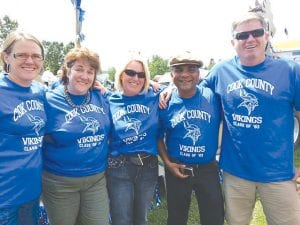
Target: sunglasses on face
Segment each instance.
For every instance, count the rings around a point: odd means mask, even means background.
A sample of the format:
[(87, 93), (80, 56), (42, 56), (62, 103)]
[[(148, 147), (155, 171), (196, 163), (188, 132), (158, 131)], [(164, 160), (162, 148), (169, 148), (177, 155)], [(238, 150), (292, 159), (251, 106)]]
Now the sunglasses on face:
[(255, 38), (260, 37), (264, 35), (265, 31), (263, 28), (258, 29), (249, 31), (241, 32), (235, 34), (234, 37), (237, 40), (247, 40), (249, 38), (250, 34)]
[(139, 78), (145, 78), (145, 72), (138, 72), (130, 69), (126, 69), (125, 71), (124, 69), (125, 74), (131, 77), (134, 77), (136, 74), (138, 77)]

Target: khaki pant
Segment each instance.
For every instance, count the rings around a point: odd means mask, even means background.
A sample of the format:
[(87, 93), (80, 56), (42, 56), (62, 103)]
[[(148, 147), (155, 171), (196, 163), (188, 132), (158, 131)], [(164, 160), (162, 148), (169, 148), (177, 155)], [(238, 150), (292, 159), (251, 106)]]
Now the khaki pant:
[(249, 225), (251, 221), (253, 209), (254, 209), (256, 198), (257, 194), (260, 198), (267, 221), (268, 225), (300, 225), (300, 197), (297, 193), (296, 188), (296, 183), (292, 181), (263, 183), (248, 181), (226, 173), (224, 173), (224, 188), (223, 186), (225, 201), (225, 205), (226, 219), (229, 225)]
[(43, 176), (43, 187), (42, 200), (45, 206), (46, 211), (48, 215), (50, 224), (53, 225), (107, 225), (109, 224), (109, 207), (108, 198), (104, 173), (100, 173), (95, 175), (83, 177), (68, 177), (58, 176), (44, 171)]

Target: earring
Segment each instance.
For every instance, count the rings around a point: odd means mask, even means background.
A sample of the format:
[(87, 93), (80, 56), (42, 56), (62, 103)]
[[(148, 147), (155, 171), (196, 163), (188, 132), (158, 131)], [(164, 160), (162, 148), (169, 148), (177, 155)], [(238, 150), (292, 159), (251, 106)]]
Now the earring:
[(8, 65), (7, 63), (6, 66), (5, 70), (8, 74), (9, 73), (10, 67), (9, 63)]

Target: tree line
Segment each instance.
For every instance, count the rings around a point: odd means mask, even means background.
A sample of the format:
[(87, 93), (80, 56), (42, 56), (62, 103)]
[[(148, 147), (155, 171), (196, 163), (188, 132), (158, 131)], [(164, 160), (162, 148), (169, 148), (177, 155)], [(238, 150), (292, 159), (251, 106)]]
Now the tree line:
[[(42, 40), (43, 45), (45, 50), (45, 54), (44, 69), (50, 71), (54, 74), (57, 74), (57, 72), (60, 68), (63, 62), (64, 57), (67, 52), (71, 49), (75, 47), (75, 42), (70, 42), (66, 45), (62, 42), (52, 41), (54, 42)], [(158, 55), (154, 55), (148, 62), (151, 79), (156, 75), (160, 75), (164, 74), (169, 71), (168, 64), (168, 60), (164, 59)], [(18, 28), (18, 22), (12, 19), (6, 15), (2, 18), (0, 18), (0, 41), (1, 47), (4, 40), (10, 32), (16, 31)], [(111, 81), (114, 81), (114, 77), (117, 70), (113, 67), (109, 67), (106, 71), (101, 71), (108, 74)]]

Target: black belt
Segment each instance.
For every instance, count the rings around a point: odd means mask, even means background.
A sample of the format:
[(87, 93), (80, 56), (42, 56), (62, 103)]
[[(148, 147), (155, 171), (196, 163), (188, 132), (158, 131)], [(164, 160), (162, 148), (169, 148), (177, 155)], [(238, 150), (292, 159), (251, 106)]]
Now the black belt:
[(212, 167), (218, 164), (214, 159), (213, 161), (203, 164), (191, 164), (183, 163), (176, 159), (171, 158), (171, 162), (173, 162), (179, 164), (183, 164), (187, 166), (187, 167), (191, 167), (195, 169), (207, 168)]
[(125, 156), (126, 159), (133, 164), (138, 166), (142, 166), (148, 163), (155, 157), (157, 156), (146, 154), (140, 153), (142, 154), (137, 154)]

